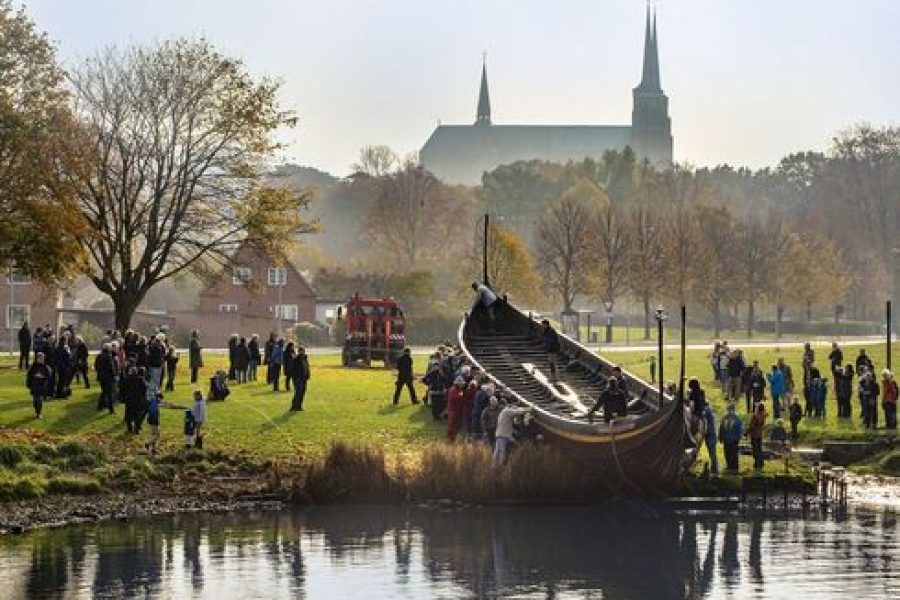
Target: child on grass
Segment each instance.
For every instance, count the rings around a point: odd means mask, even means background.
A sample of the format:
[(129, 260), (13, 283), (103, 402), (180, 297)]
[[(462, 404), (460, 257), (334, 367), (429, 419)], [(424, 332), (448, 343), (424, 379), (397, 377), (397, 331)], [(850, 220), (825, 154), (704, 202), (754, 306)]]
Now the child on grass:
[(799, 395), (792, 395), (789, 407), (789, 416), (791, 427), (791, 438), (794, 442), (799, 438), (798, 427), (800, 421), (802, 420), (804, 412), (799, 402)]

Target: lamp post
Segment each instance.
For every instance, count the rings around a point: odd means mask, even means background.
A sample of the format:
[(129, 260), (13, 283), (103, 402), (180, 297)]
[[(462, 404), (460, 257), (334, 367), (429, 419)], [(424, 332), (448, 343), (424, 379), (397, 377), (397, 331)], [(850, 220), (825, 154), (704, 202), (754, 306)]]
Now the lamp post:
[(662, 306), (660, 306), (655, 310), (655, 315), (658, 325), (658, 345), (659, 399), (660, 407), (662, 407), (664, 396), (664, 372), (663, 349), (663, 340), (664, 330), (663, 325), (664, 321), (668, 319), (668, 314)]
[(9, 301), (6, 313), (7, 326), (9, 330), (9, 353), (11, 357), (14, 355), (14, 336), (12, 324), (12, 307), (14, 303), (14, 290), (13, 271), (11, 267), (8, 273)]

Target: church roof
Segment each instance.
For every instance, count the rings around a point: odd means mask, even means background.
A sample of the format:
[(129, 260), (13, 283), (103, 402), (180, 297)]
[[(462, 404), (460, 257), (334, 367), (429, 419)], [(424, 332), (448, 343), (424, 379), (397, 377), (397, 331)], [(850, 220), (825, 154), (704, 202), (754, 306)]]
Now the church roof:
[(421, 150), (421, 161), (431, 170), (442, 174), (449, 182), (479, 184), (483, 170), (516, 161), (538, 158), (559, 163), (591, 156), (600, 158), (606, 150), (621, 149), (631, 143), (631, 127), (627, 125), (494, 125), (487, 127), (475, 127), (464, 125), (441, 125), (436, 128)]

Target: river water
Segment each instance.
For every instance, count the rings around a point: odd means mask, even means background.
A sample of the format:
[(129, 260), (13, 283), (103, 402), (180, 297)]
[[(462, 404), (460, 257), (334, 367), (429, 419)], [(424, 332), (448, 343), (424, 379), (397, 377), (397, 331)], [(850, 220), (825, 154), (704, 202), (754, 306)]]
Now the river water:
[(474, 597), (662, 599), (673, 598), (782, 598), (854, 600), (900, 598), (900, 533), (897, 513), (854, 511), (843, 517), (688, 515), (656, 511), (640, 504), (614, 507), (457, 509), (337, 506), (276, 512), (165, 516), (149, 520), (76, 526), (0, 538), (0, 598), (214, 598), (469, 598)]

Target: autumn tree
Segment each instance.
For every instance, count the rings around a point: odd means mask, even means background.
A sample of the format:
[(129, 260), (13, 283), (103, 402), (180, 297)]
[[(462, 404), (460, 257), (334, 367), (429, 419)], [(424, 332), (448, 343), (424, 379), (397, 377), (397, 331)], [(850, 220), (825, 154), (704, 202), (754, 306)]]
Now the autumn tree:
[[(532, 258), (522, 238), (510, 229), (493, 223), (489, 226), (487, 247), (488, 277), (492, 288), (508, 294), (513, 301), (521, 305), (535, 306), (542, 300), (541, 283)], [(480, 270), (480, 261), (476, 260), (471, 263), (478, 266), (474, 271), (472, 280), (479, 280)]]
[(220, 54), (209, 42), (182, 40), (105, 51), (85, 61), (71, 76), (76, 114), (88, 133), (95, 162), (89, 178), (80, 193), (80, 208), (94, 235), (83, 239), (92, 259), (88, 274), (95, 286), (113, 300), (116, 328), (127, 328), (133, 314), (149, 290), (159, 282), (184, 272), (207, 274), (217, 265), (227, 264), (240, 244), (251, 244), (274, 255), (282, 254), (298, 234), (313, 230), (299, 213), (308, 203), (308, 195), (264, 184), (268, 160), (279, 146), (272, 138), (277, 129), (294, 124), (294, 115), (278, 106), (279, 82), (265, 78), (254, 78), (240, 61)]
[(69, 109), (64, 74), (56, 62), (55, 51), (44, 34), (37, 31), (22, 9), (14, 10), (8, 0), (0, 0), (0, 269), (15, 268), (44, 281), (53, 281), (69, 273), (85, 257), (78, 239), (87, 234), (86, 225), (76, 209), (76, 191), (90, 157), (80, 130)]
[(590, 181), (583, 179), (563, 193), (557, 201), (553, 203), (538, 223), (537, 236), (537, 264), (549, 287), (559, 295), (564, 311), (570, 311), (577, 296), (588, 293), (593, 289), (591, 241), (591, 220), (595, 210), (602, 201), (602, 192)]

